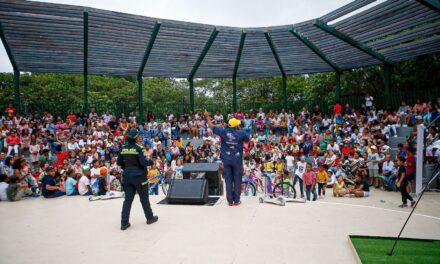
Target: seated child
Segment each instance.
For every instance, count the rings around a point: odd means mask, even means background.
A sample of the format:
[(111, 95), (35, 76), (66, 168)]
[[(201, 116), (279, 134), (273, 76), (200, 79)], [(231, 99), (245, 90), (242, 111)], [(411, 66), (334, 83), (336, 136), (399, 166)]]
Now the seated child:
[(24, 196), (27, 188), (28, 188), (28, 185), (25, 183), (21, 183), (19, 182), (19, 178), (15, 176), (13, 176), (9, 178), (9, 184), (7, 188), (7, 197), (9, 201), (17, 201), (21, 200)]

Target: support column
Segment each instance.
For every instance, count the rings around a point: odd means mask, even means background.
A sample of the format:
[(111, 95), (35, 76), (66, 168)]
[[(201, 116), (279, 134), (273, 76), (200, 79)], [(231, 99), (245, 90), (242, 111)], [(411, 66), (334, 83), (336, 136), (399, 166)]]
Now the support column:
[(83, 13), (83, 39), (84, 43), (83, 44), (83, 56), (84, 54), (83, 60), (84, 66), (83, 70), (84, 88), (84, 110), (83, 108), (84, 113), (87, 113), (89, 109), (88, 94), (88, 11), (86, 8)]
[(282, 88), (283, 102), (283, 106), (285, 110), (286, 112), (287, 110), (287, 93), (286, 89), (287, 83), (287, 78), (288, 77), (284, 76), (282, 78)]
[(190, 95), (190, 108), (193, 113), (194, 113), (195, 109), (194, 98), (194, 88), (193, 79), (188, 79), (189, 83)]
[(143, 98), (143, 85), (142, 76), (138, 76), (137, 80), (138, 84), (138, 91), (139, 109), (139, 123), (137, 124), (143, 124), (144, 122), (144, 115)]
[(237, 111), (237, 89), (236, 78), (233, 78), (232, 80), (233, 92), (233, 96), (232, 100), (233, 110), (235, 114)]
[(19, 83), (20, 73), (15, 67), (14, 69), (14, 77), (13, 81), (14, 87), (14, 106), (16, 109), (19, 114), (21, 112), (20, 97), (20, 87)]
[(340, 77), (341, 73), (337, 71), (335, 72), (336, 74), (336, 87), (335, 91), (336, 95), (336, 100), (339, 101), (341, 100), (341, 92), (340, 81)]
[(391, 66), (388, 64), (384, 64), (383, 70), (384, 86), (384, 91), (386, 107), (389, 107), (390, 105), (390, 95), (391, 77)]

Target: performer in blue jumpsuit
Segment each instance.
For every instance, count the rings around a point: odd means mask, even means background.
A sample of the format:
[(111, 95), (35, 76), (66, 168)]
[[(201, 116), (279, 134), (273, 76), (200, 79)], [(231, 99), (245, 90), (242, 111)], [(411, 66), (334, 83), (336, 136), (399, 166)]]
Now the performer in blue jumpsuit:
[(240, 198), (243, 170), (243, 142), (249, 141), (249, 137), (243, 130), (239, 130), (240, 120), (233, 118), (228, 121), (229, 127), (225, 128), (217, 127), (213, 127), (213, 125), (209, 113), (205, 111), (204, 115), (206, 117), (209, 128), (213, 130), (213, 132), (221, 137), (221, 156), (224, 168), (224, 176), (226, 188), (226, 195), (229, 206), (237, 206), (241, 204)]
[(136, 129), (131, 129), (127, 136), (127, 144), (122, 147), (117, 159), (117, 163), (123, 170), (123, 175), (122, 186), (125, 194), (125, 198), (122, 209), (121, 218), (121, 230), (125, 230), (130, 227), (129, 219), (131, 207), (136, 191), (139, 196), (147, 222), (147, 224), (151, 224), (157, 221), (158, 217), (153, 215), (149, 200), (147, 174), (147, 166), (151, 165), (151, 161), (147, 161), (144, 151), (144, 148), (141, 143), (142, 139)]

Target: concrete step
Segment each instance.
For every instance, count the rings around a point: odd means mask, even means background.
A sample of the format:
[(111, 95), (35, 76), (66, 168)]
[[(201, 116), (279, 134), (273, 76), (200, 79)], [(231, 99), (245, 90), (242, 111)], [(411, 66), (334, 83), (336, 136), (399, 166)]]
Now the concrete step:
[(397, 129), (397, 133), (398, 137), (406, 137), (410, 136), (413, 131), (413, 127), (398, 127)]

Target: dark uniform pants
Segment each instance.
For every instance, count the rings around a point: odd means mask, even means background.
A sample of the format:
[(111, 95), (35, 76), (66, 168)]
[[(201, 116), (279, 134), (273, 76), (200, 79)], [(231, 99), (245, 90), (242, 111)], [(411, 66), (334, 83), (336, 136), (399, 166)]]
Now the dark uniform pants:
[(231, 204), (240, 202), (241, 186), (242, 182), (243, 166), (242, 162), (238, 161), (224, 161), (224, 176), (226, 188), (226, 194), (228, 203)]
[(125, 199), (123, 205), (121, 216), (121, 224), (124, 225), (128, 224), (129, 220), (130, 212), (132, 203), (136, 192), (138, 193), (143, 209), (145, 216), (147, 220), (153, 218), (153, 213), (150, 205), (148, 191), (148, 184), (142, 185), (144, 183), (148, 180), (145, 176), (139, 176), (135, 177), (131, 176), (126, 176), (124, 175), (122, 184), (125, 195)]

